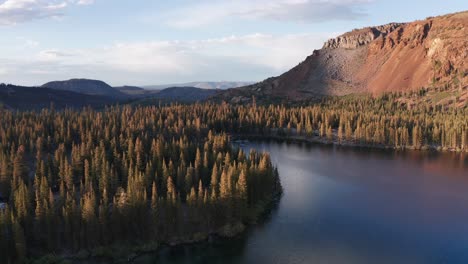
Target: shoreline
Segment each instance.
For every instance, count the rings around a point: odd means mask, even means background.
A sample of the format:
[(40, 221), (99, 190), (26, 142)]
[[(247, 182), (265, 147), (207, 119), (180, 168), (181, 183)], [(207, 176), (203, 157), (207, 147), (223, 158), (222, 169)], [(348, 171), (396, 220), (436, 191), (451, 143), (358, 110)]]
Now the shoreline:
[[(246, 222), (229, 223), (216, 230), (212, 230), (205, 233), (198, 233), (192, 234), (188, 237), (174, 237), (165, 242), (157, 241), (150, 241), (132, 246), (124, 243), (117, 243), (113, 245), (97, 248), (90, 250), (82, 250), (74, 254), (45, 254), (35, 260), (41, 260), (48, 257), (51, 257), (59, 261), (65, 261), (65, 263), (85, 263), (89, 264), (112, 263), (133, 263), (143, 256), (156, 254), (165, 248), (170, 248), (201, 243), (210, 243), (215, 240), (225, 240), (233, 239), (244, 234), (251, 228), (257, 225), (259, 219), (263, 218), (267, 213), (271, 211), (274, 204), (278, 204), (282, 195), (282, 187), (267, 200), (260, 203), (252, 208), (254, 219)], [(335, 139), (331, 141), (318, 136), (284, 136), (270, 135), (248, 134), (231, 134), (231, 143), (244, 140), (269, 140), (299, 144), (301, 143), (333, 146), (349, 148), (400, 151), (416, 151), (442, 153), (453, 153), (462, 154), (467, 152), (461, 151), (457, 151), (452, 149), (446, 150), (434, 147), (430, 147), (419, 149), (405, 147), (399, 148), (383, 145), (362, 144), (346, 141), (340, 143)], [(119, 251), (123, 249), (125, 257), (111, 255), (115, 250)]]
[(398, 147), (388, 145), (380, 144), (365, 144), (357, 143), (352, 141), (344, 140), (340, 142), (336, 139), (336, 135), (334, 135), (334, 139), (331, 141), (323, 137), (315, 136), (311, 136), (313, 137), (298, 135), (300, 136), (284, 136), (270, 135), (248, 134), (231, 134), (231, 141), (246, 140), (267, 140), (284, 141), (294, 143), (304, 143), (325, 145), (341, 147), (352, 148), (372, 149), (379, 150), (404, 151), (416, 151), (425, 152), (425, 151), (441, 153), (468, 153), (468, 149), (463, 150), (459, 150), (451, 148), (443, 148), (440, 146), (429, 146), (425, 145), (420, 148), (415, 148), (410, 146), (406, 146)]
[[(86, 249), (70, 255), (64, 254), (60, 255), (48, 254), (44, 255), (32, 261), (45, 260), (45, 263), (83, 263), (90, 264), (113, 263), (133, 263), (143, 256), (156, 254), (165, 248), (171, 248), (202, 243), (210, 243), (214, 241), (235, 239), (235, 238), (245, 234), (250, 228), (254, 227), (268, 215), (279, 202), (283, 193), (282, 187), (276, 192), (268, 199), (260, 202), (252, 208), (252, 218), (245, 222), (229, 223), (216, 230), (213, 230), (207, 233), (197, 233), (193, 234), (189, 237), (175, 237), (163, 242), (157, 241), (151, 241), (132, 246), (122, 243), (97, 248), (90, 250)], [(112, 254), (117, 251), (118, 252), (126, 251), (119, 256)], [(52, 262), (47, 262), (48, 258)]]
[[(261, 203), (261, 209), (256, 211), (255, 219), (246, 224), (244, 223), (228, 224), (219, 229), (215, 232), (208, 234), (208, 236), (202, 239), (196, 240), (181, 240), (174, 243), (161, 243), (159, 247), (156, 250), (148, 252), (143, 252), (134, 258), (127, 263), (132, 263), (142, 256), (148, 255), (155, 254), (162, 250), (166, 247), (169, 248), (173, 248), (181, 246), (186, 246), (203, 243), (210, 243), (213, 241), (217, 241), (234, 239), (247, 233), (249, 229), (255, 227), (258, 223), (260, 219), (264, 220), (265, 216), (268, 215), (279, 202), (282, 196), (283, 191), (281, 187), (281, 190), (273, 195), (269, 201), (265, 201)], [(233, 232), (224, 232), (226, 227), (235, 225), (242, 225), (242, 228), (234, 229)]]

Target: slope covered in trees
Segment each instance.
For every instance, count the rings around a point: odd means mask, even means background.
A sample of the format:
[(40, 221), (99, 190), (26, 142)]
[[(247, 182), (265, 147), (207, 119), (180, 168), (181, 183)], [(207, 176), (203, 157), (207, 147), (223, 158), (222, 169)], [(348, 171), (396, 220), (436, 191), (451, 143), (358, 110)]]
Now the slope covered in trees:
[(421, 90), (417, 92), (412, 92), (410, 97), (403, 97), (399, 94), (389, 94), (376, 98), (369, 96), (361, 96), (339, 97), (326, 99), (316, 104), (292, 107), (271, 105), (254, 107), (254, 112), (248, 107), (238, 106), (234, 108), (232, 117), (229, 122), (222, 124), (232, 128), (235, 134), (282, 138), (288, 138), (343, 145), (398, 149), (415, 149), (420, 150), (429, 149), (443, 151), (468, 151), (468, 107), (447, 107), (419, 101), (428, 90)]
[(271, 163), (268, 154), (255, 153), (245, 154), (241, 150), (232, 148), (227, 134), (209, 129), (215, 126), (210, 117), (221, 109), (212, 105), (178, 106), (140, 108), (122, 107), (109, 108), (101, 112), (88, 109), (80, 111), (69, 110), (58, 112), (47, 110), (40, 112), (12, 112), (2, 110), (0, 122), (0, 195), (7, 203), (0, 211), (0, 263), (22, 262), (29, 256), (40, 255), (50, 252), (67, 253), (104, 246), (119, 242), (128, 243), (187, 241), (203, 239), (209, 234), (230, 235), (242, 230), (244, 224), (254, 220), (263, 204), (271, 201), (281, 190), (277, 172)]
[(210, 89), (205, 89), (193, 87), (169, 87), (159, 91), (153, 90), (145, 90), (145, 92), (149, 92), (143, 99), (133, 102), (133, 104), (138, 105), (145, 105), (164, 104), (176, 102), (183, 103), (192, 103), (204, 101), (220, 92), (220, 90)]
[(0, 108), (16, 109), (21, 110), (39, 110), (43, 108), (49, 108), (52, 104), (55, 109), (63, 109), (67, 107), (80, 108), (87, 106), (91, 106), (97, 108), (103, 107), (106, 105), (115, 103), (115, 100), (102, 96), (94, 96), (68, 91), (57, 90), (39, 87), (28, 87), (12, 85), (0, 84)]
[[(22, 260), (31, 255), (38, 255), (48, 252), (75, 252), (119, 242), (140, 243), (200, 240), (210, 234), (233, 234), (258, 214), (258, 209), (280, 191), (278, 176), (267, 154), (252, 153), (246, 154), (230, 145), (230, 135), (288, 138), (361, 146), (462, 151), (468, 151), (468, 109), (464, 107), (447, 107), (419, 101), (417, 105), (404, 100), (401, 94), (387, 94), (381, 97), (361, 96), (330, 98), (316, 104), (300, 106), (266, 105), (235, 105), (206, 103), (202, 104), (137, 107), (126, 106), (105, 108), (102, 112), (86, 108), (80, 111), (69, 109), (60, 112), (45, 109), (40, 112), (13, 112), (0, 109), (0, 236), (0, 263)], [(425, 97), (426, 89), (406, 95), (415, 101)]]

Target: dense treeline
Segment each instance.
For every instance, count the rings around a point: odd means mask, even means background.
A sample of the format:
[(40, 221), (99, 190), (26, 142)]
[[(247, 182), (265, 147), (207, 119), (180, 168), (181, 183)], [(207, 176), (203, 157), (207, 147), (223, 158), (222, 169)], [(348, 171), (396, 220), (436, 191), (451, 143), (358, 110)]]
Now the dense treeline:
[(288, 107), (278, 105), (258, 106), (254, 103), (247, 106), (216, 104), (173, 105), (160, 107), (111, 107), (99, 112), (91, 109), (61, 111), (21, 112), (1, 111), (0, 126), (0, 248), (2, 264), (8, 260), (19, 260), (31, 253), (92, 248), (120, 241), (169, 241), (175, 238), (188, 240), (194, 237), (232, 228), (253, 216), (257, 207), (279, 191), (279, 180), (267, 154), (252, 153), (248, 155), (230, 146), (228, 134), (310, 138), (340, 144), (380, 146), (421, 149), (430, 148), (445, 150), (467, 151), (468, 108), (445, 108), (423, 104), (410, 107), (399, 102), (396, 95), (386, 95), (379, 98), (365, 97), (333, 98), (314, 105)]
[(272, 199), (281, 190), (277, 172), (272, 165), (268, 155), (254, 152), (246, 154), (241, 150), (232, 148), (227, 134), (210, 130), (212, 115), (219, 110), (216, 106), (208, 105), (139, 108), (115, 107), (99, 112), (88, 109), (80, 111), (67, 110), (62, 112), (44, 110), (40, 113), (2, 111), (0, 122), (0, 195), (4, 201), (0, 210), (0, 263), (21, 262), (29, 255), (50, 252), (75, 252), (82, 249), (108, 245), (119, 241), (132, 242), (168, 242), (175, 239), (186, 241), (212, 233), (231, 232), (258, 214), (259, 207)]
[(342, 97), (327, 99), (320, 103), (311, 105), (288, 107), (275, 105), (263, 106), (246, 107), (240, 106), (235, 107), (225, 105), (221, 107), (221, 111), (214, 114), (207, 119), (213, 120), (213, 125), (216, 131), (230, 131), (234, 133), (281, 137), (293, 137), (313, 140), (323, 142), (333, 142), (337, 144), (376, 147), (388, 147), (398, 149), (430, 149), (460, 151), (468, 151), (468, 108), (436, 106), (422, 103), (411, 106), (400, 102), (401, 96), (397, 94), (389, 94), (378, 98), (368, 96)]

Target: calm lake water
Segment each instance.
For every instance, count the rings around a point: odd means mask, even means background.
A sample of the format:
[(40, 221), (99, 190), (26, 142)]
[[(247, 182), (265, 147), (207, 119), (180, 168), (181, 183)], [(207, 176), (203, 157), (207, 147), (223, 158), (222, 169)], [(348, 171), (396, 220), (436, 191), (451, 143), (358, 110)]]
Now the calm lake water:
[(361, 150), (325, 146), (264, 142), (241, 144), (246, 150), (253, 148), (271, 153), (272, 160), (278, 167), (284, 191), (282, 199), (261, 224), (253, 227), (239, 238), (167, 249), (157, 254), (140, 258), (136, 263), (254, 263), (258, 264), (281, 263), (328, 263), (468, 263), (468, 155), (409, 152), (405, 153)]

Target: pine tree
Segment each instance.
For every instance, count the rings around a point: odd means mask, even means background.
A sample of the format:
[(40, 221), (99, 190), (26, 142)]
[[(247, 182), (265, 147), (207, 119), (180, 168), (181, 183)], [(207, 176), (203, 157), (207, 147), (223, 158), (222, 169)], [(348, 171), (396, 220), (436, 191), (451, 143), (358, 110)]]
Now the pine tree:
[(156, 182), (153, 182), (152, 184), (152, 188), (151, 195), (152, 193), (151, 200), (151, 207), (153, 211), (157, 210), (159, 197), (158, 198), (157, 187)]
[(14, 192), (13, 194), (14, 198), (14, 209), (16, 213), (17, 219), (19, 221), (23, 224), (28, 221), (30, 213), (29, 191), (27, 186), (22, 182), (20, 182), (18, 187)]
[(175, 204), (176, 203), (176, 199), (177, 195), (174, 184), (173, 183), (172, 177), (170, 177), (168, 178), (167, 187), (167, 194), (166, 198), (170, 203)]
[(223, 170), (221, 174), (220, 182), (219, 187), (220, 194), (220, 198), (224, 200), (229, 198), (230, 194), (229, 195), (228, 183), (228, 179), (227, 174), (225, 170)]
[(28, 175), (28, 169), (26, 165), (25, 156), (25, 148), (22, 144), (18, 149), (16, 156), (14, 159), (13, 166), (13, 188), (17, 188), (20, 181), (25, 182), (29, 182)]
[(218, 168), (216, 163), (215, 162), (213, 169), (212, 169), (210, 185), (211, 187), (212, 196), (217, 197), (218, 195), (218, 190), (219, 186), (218, 185)]
[(11, 180), (11, 176), (8, 162), (6, 158), (1, 159), (0, 170), (0, 196), (4, 198), (6, 198), (10, 196), (11, 187), (10, 184)]
[(247, 179), (246, 174), (244, 170), (242, 170), (238, 178), (238, 180), (236, 184), (237, 193), (238, 193), (240, 199), (244, 201), (247, 201)]

